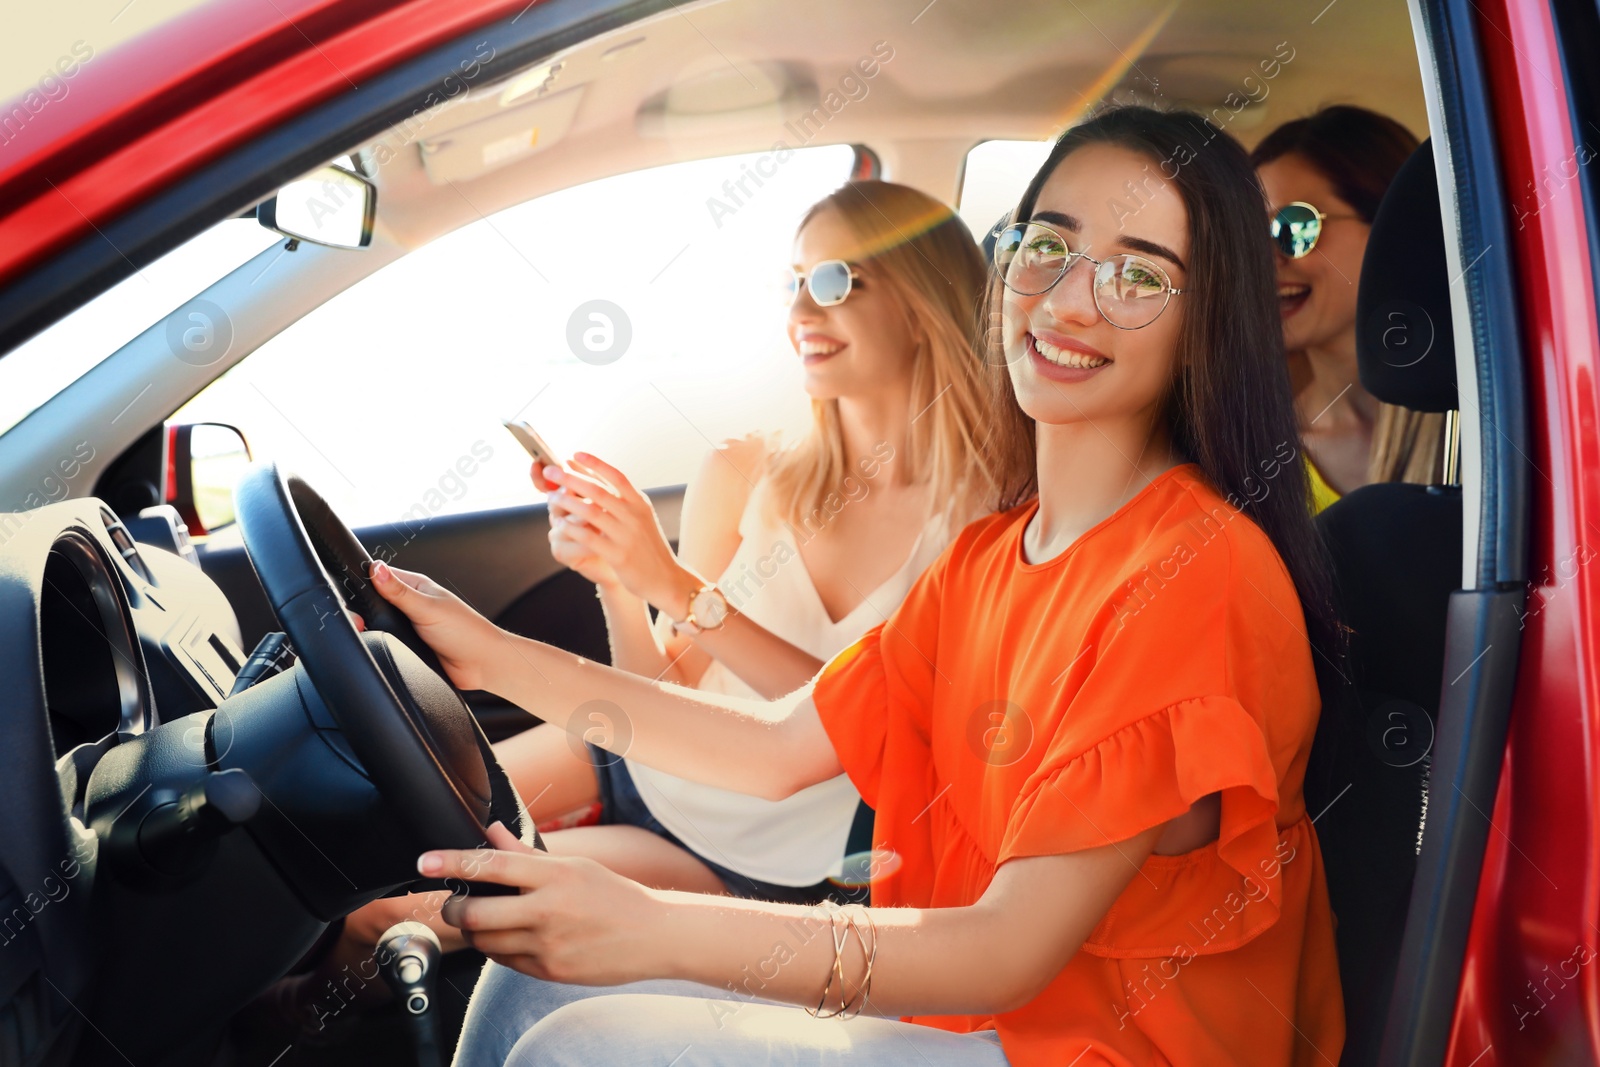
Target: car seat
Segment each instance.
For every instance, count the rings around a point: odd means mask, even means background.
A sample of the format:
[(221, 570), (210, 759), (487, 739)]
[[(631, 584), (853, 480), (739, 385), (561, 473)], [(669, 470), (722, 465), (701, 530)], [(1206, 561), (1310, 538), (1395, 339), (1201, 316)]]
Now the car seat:
[(1456, 473), (1458, 404), (1444, 231), (1431, 142), (1424, 142), (1397, 173), (1374, 218), (1361, 270), (1357, 309), (1360, 382), (1377, 399), (1422, 411), (1446, 413), (1442, 484), (1377, 483), (1352, 491), (1319, 515), (1318, 525), (1332, 556), (1337, 607), (1350, 635), (1350, 691), (1323, 711), (1336, 719), (1314, 746), (1307, 778), (1307, 809), (1315, 816), (1332, 904), (1347, 1020), (1346, 1065), (1375, 1063), (1393, 987), (1427, 803), (1428, 771), (1442, 687), (1447, 601), (1462, 582), (1462, 502)]

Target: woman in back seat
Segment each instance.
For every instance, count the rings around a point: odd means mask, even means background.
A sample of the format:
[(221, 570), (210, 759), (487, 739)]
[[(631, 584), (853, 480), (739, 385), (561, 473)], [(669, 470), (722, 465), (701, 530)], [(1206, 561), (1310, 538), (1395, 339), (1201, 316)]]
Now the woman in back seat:
[(1319, 511), (1345, 493), (1372, 482), (1402, 481), (1429, 483), (1438, 481), (1444, 416), (1380, 402), (1361, 387), (1357, 359), (1357, 288), (1370, 226), (1388, 185), (1419, 141), (1396, 120), (1355, 106), (1337, 105), (1281, 125), (1260, 142), (1251, 154), (1267, 196), (1278, 268), (1279, 300), (1315, 510)]

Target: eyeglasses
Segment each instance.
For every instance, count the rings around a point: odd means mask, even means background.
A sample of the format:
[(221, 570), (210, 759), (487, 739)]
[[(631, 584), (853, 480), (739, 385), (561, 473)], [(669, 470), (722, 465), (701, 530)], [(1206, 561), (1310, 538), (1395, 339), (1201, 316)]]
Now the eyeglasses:
[(832, 307), (843, 303), (852, 292), (854, 280), (859, 277), (859, 270), (842, 259), (822, 261), (814, 265), (809, 274), (790, 266), (785, 287), (788, 303), (792, 306), (802, 286), (809, 290), (812, 301), (820, 307)]
[(1174, 288), (1166, 271), (1154, 261), (1135, 254), (1118, 254), (1101, 261), (1082, 252), (1071, 252), (1064, 237), (1052, 229), (1036, 222), (1012, 226), (998, 233), (993, 257), (1005, 287), (1020, 295), (1040, 295), (1051, 289), (1080, 258), (1095, 265), (1092, 289), (1095, 306), (1108, 323), (1119, 329), (1132, 330), (1148, 326), (1162, 314), (1172, 295), (1181, 295), (1185, 290)]
[(1360, 217), (1355, 215), (1327, 215), (1309, 203), (1296, 201), (1282, 207), (1271, 217), (1271, 237), (1278, 251), (1288, 258), (1299, 259), (1307, 255), (1316, 247), (1321, 235), (1325, 221)]

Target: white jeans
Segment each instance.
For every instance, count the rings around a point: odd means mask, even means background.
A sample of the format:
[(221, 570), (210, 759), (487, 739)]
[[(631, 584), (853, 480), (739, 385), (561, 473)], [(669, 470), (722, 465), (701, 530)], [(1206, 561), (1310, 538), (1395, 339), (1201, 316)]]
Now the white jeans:
[(485, 967), (471, 999), (454, 1067), (533, 1067), (540, 1064), (597, 1067), (753, 1067), (760, 1064), (813, 1067), (848, 1063), (892, 1067), (1004, 1067), (1008, 1064), (994, 1030), (964, 1035), (883, 1018), (814, 1019), (801, 1008), (685, 981), (655, 980), (614, 987), (582, 987), (539, 981), (491, 962)]

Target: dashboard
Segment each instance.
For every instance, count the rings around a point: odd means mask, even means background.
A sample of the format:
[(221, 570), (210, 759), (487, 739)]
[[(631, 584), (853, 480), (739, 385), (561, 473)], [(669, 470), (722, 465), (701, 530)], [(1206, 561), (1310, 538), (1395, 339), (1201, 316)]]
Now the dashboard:
[[(184, 554), (136, 541), (118, 515), (97, 498), (79, 498), (0, 518), (0, 681), (5, 740), (0, 746), (0, 1018), (0, 1065), (92, 1067), (128, 1062), (209, 1063), (229, 1019), (293, 967), (336, 918), (399, 888), (441, 888), (416, 877), (415, 856), (427, 848), (474, 839), (491, 816), (514, 827), (526, 816), (462, 698), (390, 629), (369, 630), (338, 658), (297, 595), (287, 598), (286, 631), (301, 623), (307, 657), (297, 660), (277, 633), (248, 658), (241, 648), (238, 616), (218, 584)], [(244, 495), (256, 514), (249, 566), (269, 579), (294, 547), (295, 530), (262, 525), (261, 496)], [(387, 740), (413, 738), (435, 779), (405, 772), (380, 789)], [(370, 662), (374, 686), (324, 699), (314, 676), (339, 681), (346, 665)], [(250, 476), (281, 487), (270, 467)]]
[(48, 525), (54, 535), (44, 558), (38, 593), (39, 640), (46, 710), (54, 754), (60, 759), (81, 745), (96, 743), (115, 733), (135, 735), (156, 724), (215, 706), (227, 696), (244, 659), (237, 619), (220, 590), (194, 563), (172, 552), (134, 541), (119, 518), (106, 506), (87, 499), (58, 517), (39, 514), (29, 522)]
[(97, 836), (85, 828), (85, 788), (91, 772), (112, 749), (164, 722), (216, 707), (226, 698), (245, 659), (237, 619), (225, 596), (198, 565), (176, 553), (135, 541), (116, 514), (95, 498), (77, 498), (21, 513), (0, 514), (0, 730), (0, 809), (8, 813), (0, 839), (0, 1050), (0, 1063), (32, 1063), (73, 1025), (71, 1012), (61, 1012), (61, 999), (78, 1004), (90, 993), (96, 947), (88, 904), (98, 858)]

